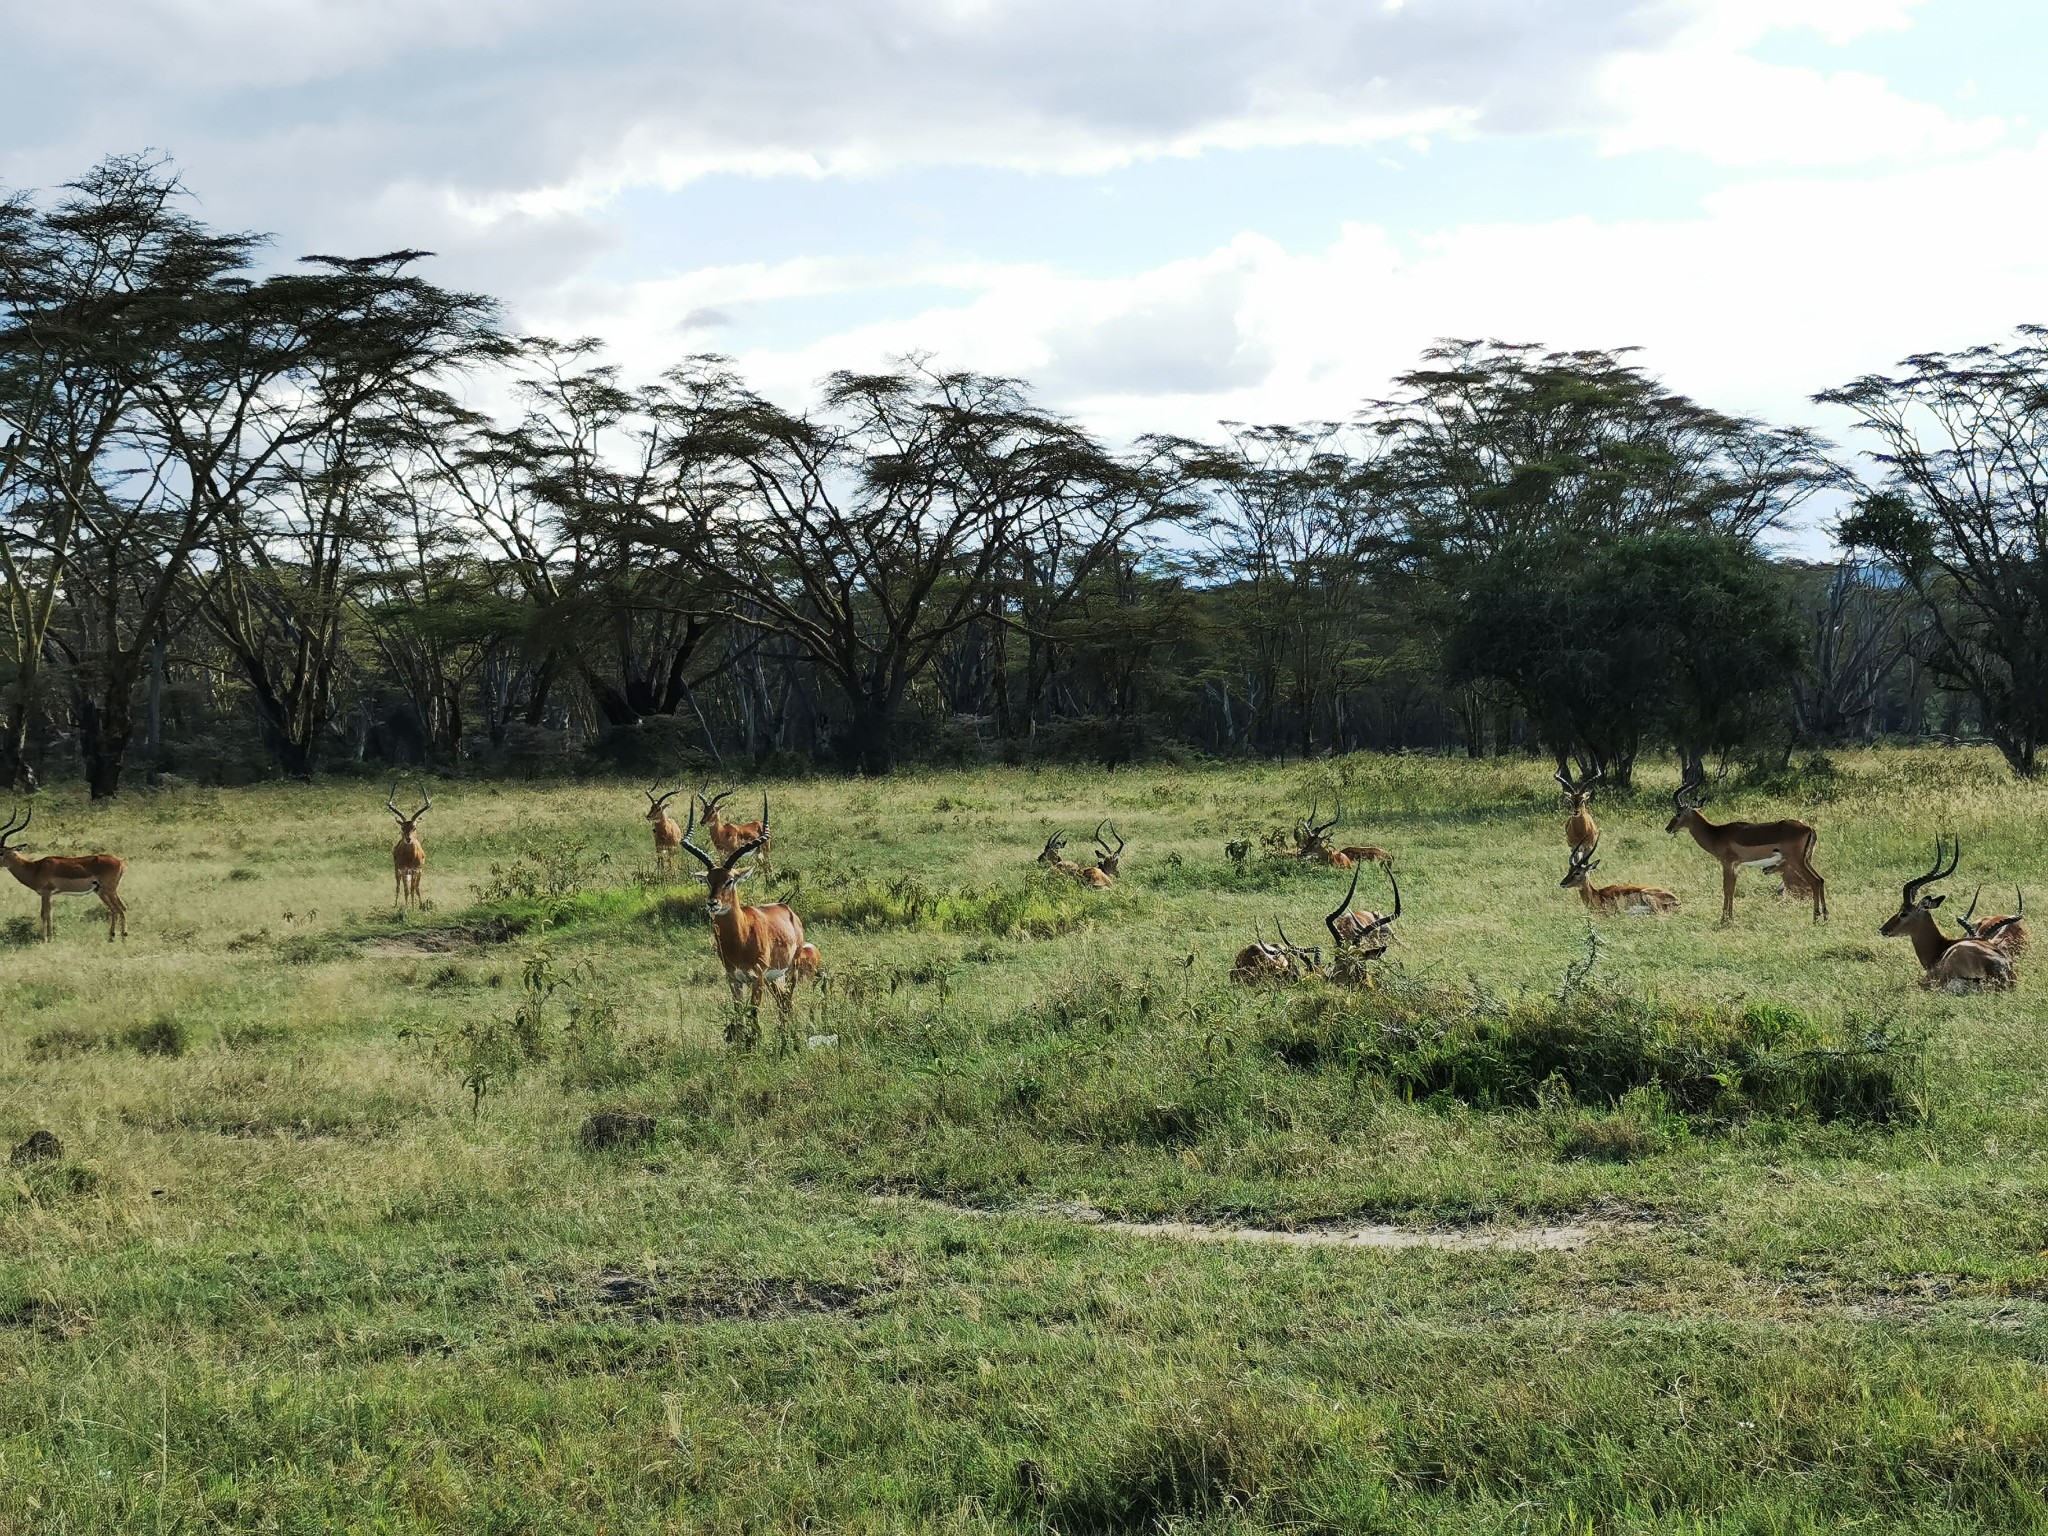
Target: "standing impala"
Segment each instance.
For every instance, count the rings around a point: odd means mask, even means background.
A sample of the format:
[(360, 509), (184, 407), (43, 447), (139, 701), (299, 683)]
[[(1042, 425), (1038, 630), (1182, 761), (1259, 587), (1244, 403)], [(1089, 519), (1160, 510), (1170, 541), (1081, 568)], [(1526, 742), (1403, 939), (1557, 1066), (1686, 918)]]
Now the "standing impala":
[(1564, 828), (1568, 849), (1575, 850), (1596, 842), (1599, 835), (1597, 826), (1587, 809), (1593, 787), (1604, 777), (1604, 769), (1596, 765), (1592, 772), (1581, 781), (1573, 782), (1561, 764), (1555, 776), (1565, 795), (1569, 814)]
[(97, 894), (108, 914), (110, 944), (118, 931), (122, 938), (127, 937), (126, 908), (117, 891), (126, 869), (123, 859), (106, 853), (71, 857), (52, 856), (30, 859), (8, 844), (8, 839), (26, 831), (32, 818), (32, 809), (0, 830), (0, 862), (17, 880), (40, 896), (42, 937), (46, 943), (53, 939), (52, 901), (55, 894)]
[(719, 863), (689, 840), (696, 823), (694, 807), (678, 845), (702, 864), (715, 950), (732, 993), (735, 1015), (740, 1007), (743, 987), (748, 991), (748, 1015), (743, 1028), (736, 1017), (728, 1032), (728, 1041), (749, 1048), (759, 1042), (759, 1008), (764, 990), (772, 992), (783, 1029), (789, 1028), (797, 976), (816, 972), (816, 948), (805, 944), (802, 922), (784, 901), (755, 907), (741, 903), (738, 886), (753, 870), (737, 868), (767, 837), (768, 807), (764, 796), (760, 838), (739, 844)]
[(1674, 794), (1675, 813), (1666, 827), (1669, 834), (1688, 830), (1698, 844), (1721, 864), (1723, 872), (1723, 924), (1732, 922), (1737, 873), (1744, 867), (1779, 871), (1789, 892), (1811, 895), (1814, 921), (1824, 920), (1828, 915), (1824, 880), (1810, 862), (1818, 834), (1810, 824), (1791, 818), (1765, 823), (1737, 822), (1714, 824), (1700, 814), (1700, 798), (1687, 799), (1705, 787), (1702, 780), (1687, 780)]
[(387, 808), (398, 822), (400, 836), (392, 855), (396, 889), (395, 900), (399, 906), (422, 904), (421, 883), (425, 862), (424, 848), (418, 833), (418, 823), (431, 808), (430, 795), (422, 785), (422, 803), (409, 817), (395, 806), (396, 782), (387, 798)]
[(1934, 911), (1944, 901), (1944, 895), (1920, 896), (1923, 887), (1953, 875), (1959, 861), (1961, 844), (1957, 838), (1947, 866), (1943, 868), (1944, 840), (1938, 836), (1933, 867), (1925, 874), (1904, 884), (1899, 911), (1881, 926), (1880, 936), (1910, 938), (1923, 969), (1922, 986), (1956, 992), (1984, 989), (2001, 990), (2013, 986), (2012, 959), (1990, 944), (1973, 938), (1953, 939), (1941, 933)]
[(762, 820), (750, 822), (736, 822), (724, 817), (718, 810), (719, 805), (736, 791), (728, 790), (715, 797), (698, 796), (703, 806), (702, 821), (716, 851), (722, 856), (730, 854), (743, 844), (752, 844), (757, 851), (764, 870), (770, 867), (770, 839), (767, 823), (765, 794)]
[(651, 786), (645, 792), (650, 806), (645, 816), (650, 826), (658, 869), (665, 871), (672, 870), (682, 833), (667, 809), (668, 801), (683, 791), (676, 789), (657, 797), (655, 791), (658, 786)]

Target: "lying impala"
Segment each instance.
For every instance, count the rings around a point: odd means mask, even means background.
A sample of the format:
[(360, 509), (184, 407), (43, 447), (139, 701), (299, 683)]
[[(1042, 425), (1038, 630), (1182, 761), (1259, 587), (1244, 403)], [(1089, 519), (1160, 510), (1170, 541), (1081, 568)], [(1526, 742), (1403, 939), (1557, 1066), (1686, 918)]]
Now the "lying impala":
[(1934, 911), (1944, 900), (1943, 895), (1921, 896), (1923, 887), (1953, 875), (1960, 858), (1960, 843), (1957, 839), (1946, 868), (1942, 866), (1944, 839), (1937, 838), (1934, 864), (1927, 873), (1904, 884), (1899, 911), (1880, 927), (1882, 937), (1909, 937), (1924, 971), (1920, 985), (1957, 993), (1982, 989), (2001, 990), (2013, 986), (2012, 959), (1990, 944), (1973, 938), (1953, 939), (1941, 933)]
[(1587, 908), (1598, 913), (1637, 915), (1666, 915), (1676, 911), (1680, 903), (1674, 894), (1664, 889), (1632, 885), (1595, 886), (1590, 879), (1591, 873), (1600, 866), (1596, 857), (1598, 838), (1597, 832), (1591, 842), (1573, 848), (1567, 874), (1560, 882), (1561, 889), (1578, 889)]
[(1299, 980), (1319, 973), (1321, 969), (1320, 951), (1292, 945), (1276, 918), (1276, 929), (1281, 936), (1278, 944), (1267, 943), (1255, 930), (1255, 941), (1241, 949), (1235, 957), (1230, 975), (1232, 980), (1241, 984), (1251, 984)]
[[(1095, 838), (1097, 849), (1096, 869), (1113, 880), (1120, 876), (1120, 858), (1127, 844), (1120, 834), (1105, 818), (1098, 826)], [(1102, 834), (1105, 827), (1116, 840), (1116, 845), (1113, 851), (1104, 840)]]
[(1969, 938), (1990, 944), (2015, 962), (2029, 947), (2029, 935), (2023, 923), (2024, 905), (2023, 893), (2016, 888), (2017, 911), (2010, 915), (2003, 915), (1972, 921), (1981, 887), (1973, 895), (1970, 907), (1959, 923)]
[(1720, 862), (1723, 872), (1723, 923), (1732, 922), (1737, 875), (1743, 867), (1780, 871), (1787, 892), (1811, 896), (1815, 922), (1828, 916), (1824, 880), (1810, 862), (1818, 834), (1810, 824), (1791, 818), (1766, 823), (1734, 822), (1715, 824), (1700, 815), (1701, 798), (1687, 799), (1705, 786), (1701, 780), (1688, 780), (1673, 794), (1675, 812), (1667, 826), (1667, 834), (1688, 830), (1699, 845)]
[(650, 806), (645, 816), (650, 826), (658, 869), (665, 871), (672, 869), (682, 834), (667, 808), (668, 801), (681, 792), (680, 788), (663, 794), (657, 798), (655, 791), (658, 786), (650, 786), (645, 792)]
[(0, 863), (14, 878), (40, 896), (42, 937), (46, 943), (53, 939), (52, 901), (57, 894), (97, 894), (108, 915), (110, 944), (118, 931), (122, 938), (127, 937), (126, 908), (117, 891), (125, 872), (125, 862), (119, 857), (103, 853), (84, 856), (27, 858), (17, 849), (8, 846), (8, 839), (26, 831), (32, 818), (32, 808), (0, 830)]
[(1593, 787), (1604, 777), (1604, 769), (1596, 765), (1592, 772), (1582, 780), (1574, 782), (1561, 764), (1554, 776), (1565, 794), (1569, 815), (1564, 829), (1568, 849), (1575, 850), (1597, 842), (1599, 830), (1587, 808)]
[(1378, 958), (1386, 952), (1392, 937), (1391, 925), (1401, 915), (1401, 895), (1390, 863), (1385, 869), (1394, 897), (1393, 909), (1386, 913), (1350, 910), (1350, 904), (1355, 894), (1361, 870), (1355, 865), (1346, 895), (1324, 921), (1334, 941), (1336, 954), (1340, 960), (1364, 961)]
[(1326, 822), (1316, 823), (1315, 816), (1320, 803), (1313, 804), (1309, 817), (1297, 825), (1298, 856), (1341, 869), (1369, 862), (1391, 865), (1392, 855), (1378, 846), (1348, 846), (1340, 848), (1331, 845), (1329, 834), (1343, 819), (1343, 810), (1340, 798), (1335, 816)]
[(409, 902), (415, 906), (422, 905), (421, 883), (425, 862), (424, 848), (417, 830), (418, 823), (431, 808), (430, 795), (422, 785), (422, 804), (409, 817), (395, 806), (396, 782), (387, 798), (387, 808), (398, 822), (400, 837), (392, 853), (396, 891), (395, 900), (400, 907)]
[(737, 1019), (727, 1032), (729, 1042), (749, 1048), (759, 1042), (759, 1008), (764, 990), (772, 993), (784, 1030), (789, 1026), (798, 976), (815, 972), (818, 952), (804, 941), (802, 922), (786, 902), (752, 906), (741, 903), (737, 886), (754, 871), (737, 867), (767, 838), (767, 804), (764, 796), (760, 839), (743, 842), (718, 862), (689, 840), (696, 823), (694, 807), (678, 845), (702, 864), (715, 951), (730, 988), (736, 1015), (746, 988), (748, 1012), (744, 1028)]
[(1037, 861), (1056, 872), (1092, 889), (1107, 889), (1114, 884), (1113, 876), (1100, 867), (1080, 865), (1064, 856), (1066, 840), (1063, 834), (1055, 832), (1046, 841)]

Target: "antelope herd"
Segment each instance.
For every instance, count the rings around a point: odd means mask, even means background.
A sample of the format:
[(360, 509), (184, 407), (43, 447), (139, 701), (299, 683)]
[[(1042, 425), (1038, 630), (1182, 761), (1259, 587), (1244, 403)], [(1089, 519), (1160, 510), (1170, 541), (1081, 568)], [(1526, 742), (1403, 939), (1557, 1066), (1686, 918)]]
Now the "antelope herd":
[[(666, 874), (683, 851), (700, 863), (714, 950), (735, 1004), (730, 1040), (758, 1042), (760, 1004), (769, 995), (786, 1030), (798, 981), (818, 978), (822, 958), (787, 899), (756, 905), (742, 901), (738, 887), (757, 870), (769, 873), (770, 807), (764, 794), (758, 821), (733, 821), (720, 808), (736, 791), (689, 793), (686, 823), (679, 827), (667, 806), (685, 789), (644, 790), (656, 866)], [(1331, 819), (1318, 820), (1320, 806), (1267, 842), (1277, 855), (1352, 872), (1345, 895), (1323, 919), (1333, 947), (1327, 966), (1320, 946), (1297, 946), (1276, 917), (1274, 942), (1259, 934), (1236, 953), (1229, 974), (1241, 983), (1287, 982), (1319, 977), (1356, 981), (1390, 948), (1403, 905), (1392, 854), (1377, 845), (1337, 845), (1331, 835), (1344, 816), (1341, 799)], [(1881, 925), (1881, 936), (1909, 938), (1922, 970), (1921, 985), (1951, 991), (2010, 988), (2028, 943), (2023, 892), (2015, 891), (2015, 912), (1976, 918), (1979, 885), (1955, 937), (1943, 932), (1936, 912), (1946, 898), (1927, 889), (1956, 874), (1962, 846), (1942, 836), (1929, 870), (1904, 884), (1898, 911)], [(1667, 834), (1685, 832), (1722, 866), (1722, 924), (1731, 923), (1738, 875), (1744, 868), (1779, 874), (1779, 893), (1810, 901), (1815, 922), (1827, 918), (1826, 881), (1813, 864), (1817, 830), (1800, 820), (1710, 822), (1703, 814), (1705, 780), (1694, 772), (1676, 790)], [(1601, 834), (1588, 806), (1605, 773), (1597, 765), (1576, 780), (1561, 765), (1555, 777), (1564, 797), (1569, 864), (1559, 887), (1576, 891), (1592, 914), (1668, 916), (1679, 911), (1680, 898), (1664, 888), (1635, 884), (1595, 885)], [(127, 865), (113, 854), (29, 858), (11, 842), (28, 830), (33, 812), (21, 812), (0, 829), (0, 866), (41, 898), (41, 938), (53, 939), (52, 902), (57, 894), (96, 894), (107, 913), (108, 941), (127, 936), (126, 906), (118, 893)], [(1047, 836), (1035, 862), (1091, 891), (1116, 887), (1129, 844), (1107, 817), (1094, 829), (1094, 861), (1085, 865), (1066, 857), (1067, 836), (1056, 830)], [(426, 855), (418, 827), (433, 805), (424, 786), (416, 810), (400, 811), (395, 782), (385, 804), (401, 834), (391, 852), (396, 906), (421, 907)], [(1373, 865), (1383, 870), (1393, 901), (1388, 912), (1352, 909), (1362, 872)], [(691, 839), (700, 825), (714, 850), (708, 853)], [(1228, 850), (1240, 864), (1248, 842)]]

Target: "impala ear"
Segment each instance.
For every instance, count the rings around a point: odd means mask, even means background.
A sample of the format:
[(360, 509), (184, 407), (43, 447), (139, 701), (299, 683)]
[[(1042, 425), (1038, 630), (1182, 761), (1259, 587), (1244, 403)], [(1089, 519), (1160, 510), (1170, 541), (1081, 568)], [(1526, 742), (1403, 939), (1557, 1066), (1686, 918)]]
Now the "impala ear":
[(1923, 899), (1921, 904), (1928, 909), (1939, 907), (1945, 899), (1945, 894), (1939, 894)]

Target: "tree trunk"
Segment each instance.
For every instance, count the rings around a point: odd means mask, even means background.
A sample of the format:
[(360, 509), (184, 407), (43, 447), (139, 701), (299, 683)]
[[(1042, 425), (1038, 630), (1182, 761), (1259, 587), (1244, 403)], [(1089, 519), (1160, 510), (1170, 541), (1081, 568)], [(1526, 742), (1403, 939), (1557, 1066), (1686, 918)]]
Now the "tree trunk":
[(849, 695), (849, 715), (838, 733), (835, 744), (842, 767), (847, 771), (870, 776), (887, 776), (893, 765), (893, 745), (896, 710), (896, 702), (886, 697)]
[(81, 690), (74, 701), (81, 750), (91, 801), (101, 803), (117, 795), (126, 759), (135, 730), (133, 695), (136, 681), (131, 659), (123, 655), (117, 667), (106, 676), (95, 698)]
[(38, 777), (28, 757), (29, 710), (25, 699), (17, 699), (10, 707), (4, 729), (4, 737), (0, 737), (0, 787), (32, 793), (38, 788)]

